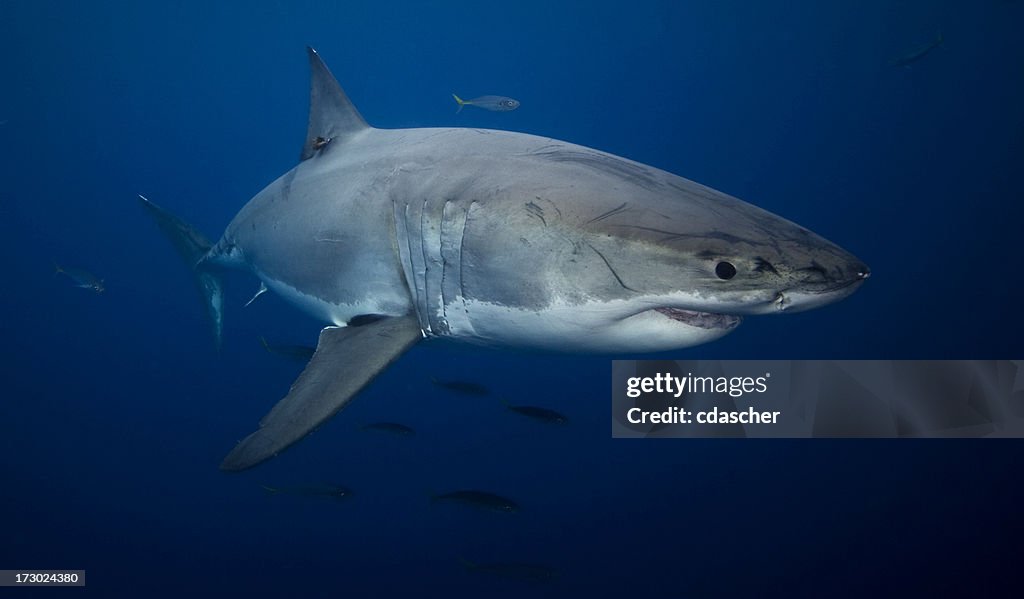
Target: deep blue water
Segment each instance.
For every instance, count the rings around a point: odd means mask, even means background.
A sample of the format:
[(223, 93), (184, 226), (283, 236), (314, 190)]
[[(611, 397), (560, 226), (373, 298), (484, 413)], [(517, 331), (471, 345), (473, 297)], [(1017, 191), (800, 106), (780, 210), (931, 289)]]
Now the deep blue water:
[[(244, 273), (230, 277), (225, 348), (216, 354), (187, 273), (134, 198), (142, 192), (215, 237), (249, 197), (295, 164), (305, 130), (308, 75), (304, 45), (316, 46), (369, 123), (379, 127), (472, 126), (536, 133), (596, 147), (680, 174), (777, 212), (839, 243), (872, 265), (873, 279), (843, 303), (801, 314), (751, 319), (721, 341), (659, 356), (677, 358), (1020, 358), (1024, 353), (1021, 280), (1024, 146), (1024, 3), (1000, 1), (738, 2), (270, 2), (237, 3), (4, 2), (0, 22), (0, 246), (3, 258), (4, 359), (0, 430), (0, 568), (84, 568), (94, 596), (179, 596), (194, 591), (262, 596), (613, 596), (691, 597), (943, 592), (975, 595), (1016, 581), (1020, 552), (1002, 549), (1022, 529), (1019, 441), (630, 441), (609, 439), (609, 357), (516, 354), (434, 342), (419, 344), (320, 431), (264, 466), (233, 476), (217, 471), (220, 459), (286, 391), (301, 367), (262, 350), (256, 337), (312, 344), (321, 325), (272, 296), (241, 309), (257, 283)], [(572, 419), (567, 427), (546, 427), (508, 413), (496, 399), (456, 396), (431, 385), (431, 376), (486, 381), (495, 395), (553, 407)], [(430, 503), (430, 494), (463, 487), (491, 490), (516, 498), (523, 510), (510, 516)], [(540, 562), (558, 569), (556, 582), (537, 584), (466, 571), (459, 560)], [(265, 493), (259, 485), (298, 485), (341, 483), (354, 491), (345, 502)], [(505, 94), (523, 102), (516, 112), (455, 111), (452, 92), (462, 95)], [(89, 269), (106, 280), (107, 293), (95, 295), (52, 276), (52, 260)], [(412, 439), (357, 430), (374, 420), (400, 420), (419, 431)], [(935, 37), (940, 30), (946, 42), (908, 69), (888, 62)]]

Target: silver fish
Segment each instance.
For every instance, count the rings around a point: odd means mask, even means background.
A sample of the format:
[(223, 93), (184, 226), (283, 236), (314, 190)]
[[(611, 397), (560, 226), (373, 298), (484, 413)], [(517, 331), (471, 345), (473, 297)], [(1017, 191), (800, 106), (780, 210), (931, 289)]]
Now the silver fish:
[(526, 417), (545, 423), (563, 425), (568, 423), (567, 417), (553, 410), (537, 406), (521, 405), (506, 405), (508, 410)]
[(468, 381), (452, 380), (439, 380), (433, 377), (431, 382), (436, 386), (464, 395), (485, 396), (490, 394), (490, 390), (481, 384)]
[(901, 67), (907, 67), (920, 60), (944, 42), (944, 37), (940, 31), (936, 38), (930, 42), (919, 47), (908, 53), (896, 58), (891, 61), (892, 66)]
[(415, 430), (408, 426), (392, 422), (378, 422), (367, 424), (361, 427), (362, 430), (376, 431), (399, 436), (411, 436), (415, 434)]
[(489, 492), (474, 490), (458, 490), (452, 492), (431, 496), (432, 502), (444, 502), (464, 505), (488, 511), (503, 513), (515, 513), (519, 511), (519, 506), (512, 500)]
[(519, 101), (508, 97), (489, 95), (482, 96), (468, 100), (464, 100), (454, 93), (452, 95), (459, 107), (456, 113), (460, 113), (464, 106), (476, 106), (487, 110), (499, 112), (507, 112), (517, 109), (520, 105)]
[(538, 563), (514, 562), (475, 563), (460, 557), (461, 563), (467, 571), (484, 573), (504, 579), (535, 583), (542, 583), (554, 581), (558, 576), (558, 571), (552, 567)]
[(302, 345), (276, 344), (268, 342), (264, 337), (260, 336), (259, 338), (262, 345), (267, 352), (290, 358), (305, 363), (309, 361), (315, 353), (316, 348)]
[(260, 485), (269, 495), (286, 494), (308, 497), (321, 498), (335, 500), (340, 500), (349, 498), (352, 494), (351, 490), (345, 487), (336, 485), (318, 485), (294, 487), (273, 487), (265, 485)]
[(62, 274), (70, 278), (74, 283), (76, 287), (88, 289), (97, 293), (103, 293), (105, 290), (104, 281), (88, 271), (79, 268), (63, 267), (54, 263), (55, 270), (54, 275)]

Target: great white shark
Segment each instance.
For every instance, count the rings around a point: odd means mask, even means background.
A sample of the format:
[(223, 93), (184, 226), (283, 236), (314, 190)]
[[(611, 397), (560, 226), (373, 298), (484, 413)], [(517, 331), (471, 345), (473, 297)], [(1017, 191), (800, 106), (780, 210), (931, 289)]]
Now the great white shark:
[(290, 446), (343, 408), (372, 379), (420, 339), (442, 337), (495, 346), (574, 352), (648, 352), (684, 348), (716, 339), (737, 328), (743, 316), (807, 310), (846, 298), (869, 276), (869, 268), (850, 253), (799, 225), (725, 194), (664, 171), (604, 152), (549, 138), (513, 132), (463, 128), (377, 129), (366, 123), (315, 51), (307, 48), (312, 72), (308, 129), (299, 164), (257, 194), (237, 214), (216, 243), (146, 198), (139, 197), (195, 274), (219, 343), (222, 327), (224, 266), (255, 273), (263, 285), (329, 325), (321, 331), (316, 352), (289, 392), (225, 458), (220, 468), (234, 472), (256, 465)]

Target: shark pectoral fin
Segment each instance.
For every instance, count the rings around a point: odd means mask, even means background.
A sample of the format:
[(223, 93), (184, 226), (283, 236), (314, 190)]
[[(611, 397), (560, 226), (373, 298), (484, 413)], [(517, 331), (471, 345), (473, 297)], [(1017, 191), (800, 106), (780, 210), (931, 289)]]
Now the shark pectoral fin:
[(260, 422), (260, 428), (241, 441), (225, 458), (219, 468), (226, 471), (239, 471), (253, 466), (271, 457), (299, 440), (339, 411), (364, 387), (423, 336), (416, 316), (383, 318), (359, 327), (326, 328), (321, 332), (316, 352), (285, 398), (278, 402)]
[(247, 301), (244, 307), (248, 307), (251, 304), (259, 297), (263, 294), (268, 291), (268, 289), (265, 284), (261, 280), (259, 288), (255, 294), (253, 295), (251, 299)]

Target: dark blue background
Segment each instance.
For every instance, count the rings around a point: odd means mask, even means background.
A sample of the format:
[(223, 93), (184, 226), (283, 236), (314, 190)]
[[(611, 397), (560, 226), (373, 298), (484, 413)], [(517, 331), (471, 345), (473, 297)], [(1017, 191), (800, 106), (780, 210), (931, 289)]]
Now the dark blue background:
[[(216, 471), (220, 459), (286, 391), (301, 366), (262, 351), (256, 336), (313, 344), (320, 325), (271, 296), (242, 309), (257, 282), (242, 274), (230, 280), (225, 351), (215, 354), (187, 273), (133, 198), (141, 192), (216, 236), (248, 197), (295, 164), (305, 128), (308, 77), (304, 45), (316, 46), (369, 122), (378, 127), (475, 126), (537, 133), (592, 146), (690, 177), (790, 218), (844, 246), (869, 263), (875, 275), (856, 295), (834, 306), (802, 314), (749, 319), (735, 334), (712, 344), (665, 355), (674, 358), (1021, 358), (1021, 248), (1024, 130), (1024, 5), (996, 0), (976, 2), (749, 2), (273, 2), (239, 3), (5, 2), (0, 20), (0, 253), (3, 257), (4, 358), (0, 429), (0, 568), (86, 568), (90, 592), (99, 596), (179, 596), (195, 588), (252, 595), (363, 596), (637, 595), (662, 597), (954, 592), (971, 596), (1016, 580), (1020, 552), (999, 548), (1022, 528), (1019, 441), (762, 442), (702, 441), (631, 442), (609, 439), (609, 359), (496, 352), (436, 342), (420, 344), (321, 431), (265, 466), (232, 477)], [(506, 412), (498, 399), (455, 396), (430, 385), (430, 376), (485, 381), (499, 397), (557, 408), (572, 419), (566, 428), (544, 427)], [(523, 505), (510, 517), (429, 503), (429, 494), (463, 486), (502, 492)], [(560, 570), (556, 583), (537, 585), (464, 571), (458, 559), (541, 562)], [(264, 492), (258, 486), (320, 483), (346, 484), (355, 494), (343, 504)], [(515, 113), (455, 112), (452, 91), (461, 95), (506, 94), (523, 102)], [(107, 280), (107, 293), (98, 296), (51, 275), (53, 261), (88, 268)], [(941, 29), (946, 43), (907, 70), (888, 61), (932, 39)], [(418, 429), (411, 440), (357, 430), (373, 420), (399, 420)]]

